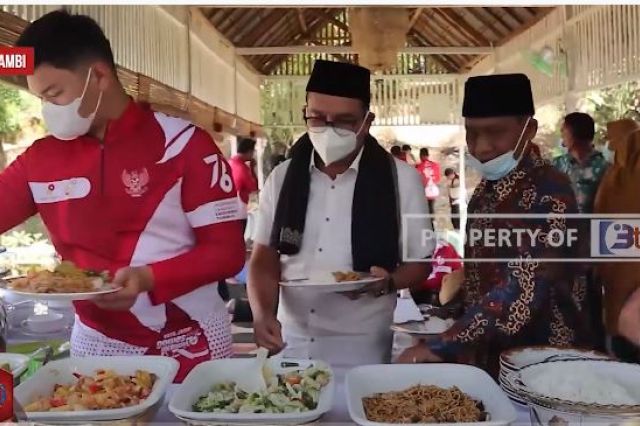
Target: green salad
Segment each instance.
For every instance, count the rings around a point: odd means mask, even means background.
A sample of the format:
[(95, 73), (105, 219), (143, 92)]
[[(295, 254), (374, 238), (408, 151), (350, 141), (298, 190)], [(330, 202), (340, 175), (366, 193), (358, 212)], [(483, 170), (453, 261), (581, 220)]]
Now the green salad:
[(212, 389), (208, 394), (201, 396), (193, 406), (193, 410), (197, 412), (226, 413), (293, 413), (310, 411), (316, 409), (319, 401), (321, 389), (329, 383), (330, 373), (325, 369), (314, 367), (310, 367), (302, 371), (298, 371), (282, 374), (274, 375), (267, 380), (267, 391), (256, 393), (247, 393), (238, 388), (234, 382), (221, 383), (214, 385)]

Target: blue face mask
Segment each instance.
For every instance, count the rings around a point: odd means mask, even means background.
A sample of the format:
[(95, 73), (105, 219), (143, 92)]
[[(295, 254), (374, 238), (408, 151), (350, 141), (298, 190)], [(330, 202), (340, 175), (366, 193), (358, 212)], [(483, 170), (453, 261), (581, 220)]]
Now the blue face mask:
[(601, 150), (601, 152), (608, 163), (613, 164), (615, 159), (615, 151), (611, 150), (609, 146), (609, 141), (607, 141), (605, 145)]
[(484, 179), (491, 181), (495, 181), (501, 179), (513, 170), (518, 164), (522, 158), (528, 141), (525, 141), (521, 154), (516, 160), (515, 153), (520, 145), (527, 127), (532, 117), (528, 117), (526, 122), (523, 128), (515, 148), (484, 163), (469, 153), (467, 153), (465, 159), (468, 165), (480, 172)]

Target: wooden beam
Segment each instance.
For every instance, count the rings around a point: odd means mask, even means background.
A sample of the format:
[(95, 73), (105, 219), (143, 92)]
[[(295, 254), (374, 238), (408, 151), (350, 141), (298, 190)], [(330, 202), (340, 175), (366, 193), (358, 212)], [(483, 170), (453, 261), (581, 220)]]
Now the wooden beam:
[(508, 15), (520, 25), (524, 25), (526, 23), (523, 19), (519, 17), (516, 11), (511, 7), (503, 7), (503, 8)]
[(347, 25), (335, 18), (335, 15), (333, 16), (323, 11), (315, 11), (315, 13), (322, 17), (326, 18), (327, 21), (339, 28), (348, 33), (350, 33), (349, 27)]
[(254, 30), (260, 25), (262, 21), (261, 16), (264, 10), (262, 9), (255, 9), (250, 12), (249, 10), (245, 15), (245, 18), (239, 21), (236, 27), (238, 28), (232, 35), (232, 41), (235, 46), (248, 34)]
[(283, 16), (286, 16), (286, 11), (279, 9), (271, 9), (270, 13), (265, 17), (261, 24), (257, 28), (242, 39), (239, 45), (242, 46), (255, 46), (259, 40), (264, 39), (265, 35), (268, 37), (273, 31), (280, 28), (276, 24), (281, 20)]
[[(286, 55), (285, 57), (278, 55), (267, 56), (261, 59), (260, 66), (265, 74), (270, 74), (272, 70), (282, 63), (286, 59)], [(308, 25), (308, 37), (312, 37), (316, 35), (319, 30), (327, 23), (326, 19), (319, 17), (314, 14), (311, 21)], [(301, 32), (299, 34), (293, 37), (292, 39), (293, 43), (303, 36)], [(271, 66), (267, 67), (267, 65), (275, 59), (277, 61)]]
[[(443, 45), (457, 45), (466, 44), (464, 40), (460, 39), (458, 34), (455, 34), (440, 22), (441, 17), (436, 15), (433, 11), (429, 11), (429, 18), (423, 14), (423, 17), (419, 21), (424, 29), (423, 34), (437, 34)], [(450, 55), (447, 57), (455, 63), (456, 63), (458, 71), (461, 69), (465, 62), (465, 58), (460, 55)]]
[(308, 33), (308, 29), (304, 15), (304, 13), (303, 9), (298, 8), (297, 11), (298, 20), (300, 25), (300, 27), (303, 33)]
[(490, 45), (490, 41), (486, 39), (486, 37), (478, 31), (465, 20), (463, 16), (458, 15), (453, 9), (447, 8), (438, 9), (442, 14), (448, 18), (452, 25), (457, 26), (460, 28), (474, 39), (476, 40), (476, 45)]
[(228, 37), (230, 28), (231, 30), (240, 18), (241, 19), (246, 13), (240, 8), (234, 8), (230, 15), (223, 21), (218, 25), (217, 29)]
[[(458, 64), (447, 56), (441, 55), (433, 55), (434, 59), (450, 72), (458, 72), (459, 68)], [(413, 36), (421, 45), (431, 45), (432, 43), (420, 32), (415, 25), (414, 28), (409, 32), (409, 36)]]
[(533, 19), (532, 19), (524, 25), (512, 32), (505, 38), (501, 41), (499, 45), (503, 45), (510, 41), (521, 34), (525, 32), (541, 20), (553, 10), (553, 8), (549, 8), (547, 11), (540, 14)]
[(482, 9), (501, 25), (506, 28), (508, 32), (511, 32), (515, 29), (511, 27), (511, 26), (507, 24), (505, 20), (493, 11), (491, 7), (483, 7)]
[[(270, 55), (292, 55), (308, 53), (317, 54), (325, 53), (328, 54), (354, 54), (358, 52), (351, 46), (328, 46), (315, 41), (314, 46), (295, 45), (293, 46), (278, 46), (248, 47), (236, 48), (236, 54), (243, 56)], [(488, 46), (427, 46), (423, 47), (417, 46), (411, 46), (400, 48), (398, 53), (434, 55), (432, 54), (461, 55), (468, 55), (489, 54), (493, 52), (493, 47)]]
[(467, 7), (466, 9), (473, 17), (479, 21), (489, 29), (495, 35), (498, 40), (504, 37), (504, 34), (500, 31), (497, 28), (490, 20), (485, 17), (481, 8), (471, 7)]
[(414, 12), (411, 18), (408, 29), (407, 33), (412, 30), (415, 24), (419, 18), (422, 13), (424, 9), (423, 7), (418, 7)]

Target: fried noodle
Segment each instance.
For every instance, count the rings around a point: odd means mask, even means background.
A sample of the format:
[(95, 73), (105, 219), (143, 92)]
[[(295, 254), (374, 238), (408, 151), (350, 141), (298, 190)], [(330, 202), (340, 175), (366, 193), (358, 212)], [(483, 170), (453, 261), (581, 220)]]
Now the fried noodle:
[(363, 398), (363, 404), (366, 416), (369, 421), (389, 423), (438, 423), (461, 422), (474, 422), (487, 420), (482, 403), (474, 400), (456, 387), (446, 389), (431, 385), (427, 386), (419, 385), (402, 391), (382, 393)]

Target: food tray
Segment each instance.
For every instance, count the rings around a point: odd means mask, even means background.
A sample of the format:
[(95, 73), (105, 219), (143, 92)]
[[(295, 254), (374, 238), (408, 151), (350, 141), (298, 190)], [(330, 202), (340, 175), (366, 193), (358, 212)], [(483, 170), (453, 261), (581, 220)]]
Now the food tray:
[(85, 375), (93, 375), (99, 369), (112, 369), (118, 374), (132, 374), (137, 370), (146, 370), (156, 375), (157, 379), (148, 398), (138, 405), (126, 408), (86, 411), (64, 412), (26, 412), (27, 420), (33, 422), (53, 424), (63, 424), (122, 420), (134, 418), (144, 413), (163, 399), (167, 389), (174, 379), (179, 367), (178, 362), (172, 358), (157, 356), (113, 356), (103, 357), (69, 358), (48, 363), (41, 368), (29, 379), (15, 389), (14, 396), (19, 404), (25, 406), (37, 398), (52, 394), (55, 384), (71, 383), (76, 379), (72, 374), (76, 372)]
[(176, 417), (193, 424), (262, 424), (283, 425), (308, 423), (317, 419), (332, 408), (332, 404), (335, 384), (335, 374), (327, 364), (322, 361), (287, 359), (286, 363), (298, 364), (297, 367), (284, 368), (280, 365), (284, 359), (272, 358), (267, 361), (267, 365), (277, 374), (289, 371), (300, 370), (312, 365), (327, 369), (331, 376), (329, 384), (322, 389), (316, 410), (299, 413), (284, 413), (280, 414), (260, 413), (204, 413), (192, 411), (192, 404), (202, 395), (206, 394), (214, 384), (237, 380), (256, 359), (250, 358), (232, 358), (208, 361), (200, 364), (193, 369), (174, 394), (169, 404), (169, 409)]

